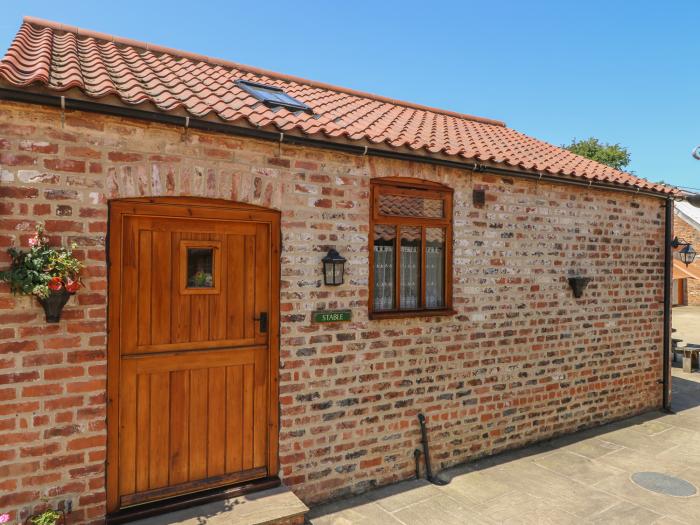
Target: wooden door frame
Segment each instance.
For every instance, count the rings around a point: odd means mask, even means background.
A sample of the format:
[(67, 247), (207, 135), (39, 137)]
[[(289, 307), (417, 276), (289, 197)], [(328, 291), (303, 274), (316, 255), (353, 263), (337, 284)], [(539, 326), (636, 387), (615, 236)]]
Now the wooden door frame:
[[(123, 217), (130, 215), (147, 215), (177, 218), (201, 217), (207, 219), (223, 219), (270, 224), (270, 267), (269, 338), (268, 444), (267, 457), (268, 478), (277, 476), (279, 468), (278, 450), (279, 438), (279, 409), (280, 265), (281, 236), (279, 211), (253, 205), (224, 200), (190, 197), (145, 197), (112, 200), (108, 204), (107, 268), (108, 274), (107, 405), (107, 444), (106, 477), (107, 514), (119, 511), (119, 433), (120, 415), (119, 398), (120, 376), (120, 340), (121, 248)], [(266, 220), (259, 220), (262, 212)]]

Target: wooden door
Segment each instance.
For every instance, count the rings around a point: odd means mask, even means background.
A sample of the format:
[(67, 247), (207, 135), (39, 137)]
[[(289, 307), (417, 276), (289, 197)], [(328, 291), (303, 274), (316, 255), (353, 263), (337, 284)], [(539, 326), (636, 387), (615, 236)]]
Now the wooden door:
[(129, 200), (112, 203), (110, 214), (110, 312), (108, 448), (108, 511), (179, 495), (277, 474), (277, 420), (279, 215), (272, 211), (202, 200), (159, 199), (150, 201)]
[(685, 279), (674, 279), (672, 289), (672, 306), (685, 305), (684, 288), (684, 283)]

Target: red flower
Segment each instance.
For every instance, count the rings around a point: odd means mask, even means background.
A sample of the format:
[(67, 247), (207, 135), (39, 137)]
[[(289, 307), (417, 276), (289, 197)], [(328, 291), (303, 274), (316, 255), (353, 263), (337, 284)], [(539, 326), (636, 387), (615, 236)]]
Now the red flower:
[(71, 280), (69, 277), (66, 284), (65, 285), (66, 290), (70, 293), (74, 293), (79, 289), (81, 285), (79, 281), (77, 280)]
[(60, 291), (63, 285), (61, 278), (57, 276), (51, 278), (50, 282), (48, 284), (48, 288), (53, 291)]

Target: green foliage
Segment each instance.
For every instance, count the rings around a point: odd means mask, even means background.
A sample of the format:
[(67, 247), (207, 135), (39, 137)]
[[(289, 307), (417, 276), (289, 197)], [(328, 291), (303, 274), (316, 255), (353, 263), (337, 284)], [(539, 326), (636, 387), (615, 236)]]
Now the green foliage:
[(622, 170), (629, 165), (631, 159), (629, 151), (624, 147), (619, 144), (615, 144), (601, 143), (597, 138), (591, 137), (587, 139), (578, 141), (574, 138), (569, 145), (563, 145), (564, 148), (574, 153), (617, 169)]
[(61, 517), (61, 513), (58, 512), (52, 509), (49, 509), (37, 515), (30, 518), (29, 522), (30, 521), (32, 525), (55, 525)]
[(12, 261), (10, 269), (0, 272), (0, 280), (9, 283), (12, 292), (16, 294), (35, 295), (41, 298), (46, 298), (52, 290), (57, 291), (64, 287), (70, 292), (76, 291), (80, 286), (79, 275), (84, 265), (73, 256), (71, 249), (63, 247), (53, 247), (48, 245), (48, 238), (44, 236), (43, 229), (39, 226), (34, 237), (29, 241), (30, 247), (29, 251), (24, 251), (13, 248), (7, 249)]
[(203, 271), (199, 271), (193, 275), (192, 279), (196, 287), (204, 287), (211, 286), (212, 282), (212, 274)]

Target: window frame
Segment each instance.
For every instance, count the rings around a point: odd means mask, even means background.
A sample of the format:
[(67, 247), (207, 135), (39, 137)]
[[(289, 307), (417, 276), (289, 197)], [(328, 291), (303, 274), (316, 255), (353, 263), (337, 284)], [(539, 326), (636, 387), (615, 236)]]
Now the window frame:
[[(179, 290), (181, 295), (204, 295), (217, 294), (221, 293), (221, 241), (215, 241), (203, 240), (181, 239), (179, 246), (180, 256), (179, 265), (179, 277), (180, 285)], [(199, 249), (212, 249), (212, 277), (214, 286), (210, 287), (192, 287), (188, 286), (188, 252), (190, 248)]]
[[(270, 108), (284, 108), (291, 112), (305, 112), (313, 115), (313, 111), (311, 107), (288, 94), (283, 89), (279, 87), (241, 79), (236, 79), (234, 84), (253, 97)], [(260, 90), (265, 91), (282, 94), (286, 100), (282, 101), (270, 98), (260, 93)]]
[[(370, 185), (369, 257), (369, 285), (368, 314), (370, 319), (396, 318), (454, 315), (452, 294), (453, 288), (453, 189), (435, 182), (403, 177), (373, 178)], [(374, 278), (374, 236), (375, 226), (383, 224), (396, 227), (396, 245), (394, 265), (394, 298), (395, 310), (374, 310), (375, 285)], [(421, 228), (421, 260), (420, 309), (400, 309), (400, 254), (401, 230), (404, 226)], [(442, 228), (445, 232), (444, 305), (440, 308), (426, 308), (426, 228)], [(394, 195), (404, 195), (443, 200), (443, 218), (437, 218), (385, 215), (379, 213), (379, 197), (386, 193)]]

